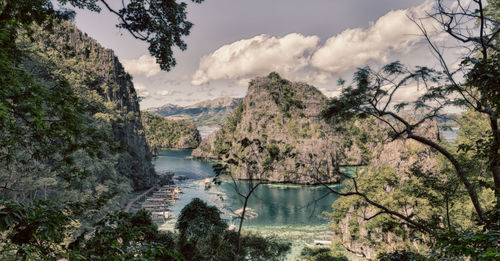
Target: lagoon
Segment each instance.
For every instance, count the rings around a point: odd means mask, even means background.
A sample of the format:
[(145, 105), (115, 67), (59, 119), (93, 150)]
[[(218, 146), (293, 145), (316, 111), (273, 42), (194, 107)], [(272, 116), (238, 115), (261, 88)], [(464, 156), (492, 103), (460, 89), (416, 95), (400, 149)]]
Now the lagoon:
[[(276, 235), (292, 241), (292, 252), (290, 256), (297, 256), (306, 243), (311, 243), (316, 239), (322, 239), (331, 240), (331, 232), (327, 226), (328, 221), (323, 212), (332, 212), (332, 203), (339, 197), (329, 192), (328, 188), (321, 186), (305, 186), (278, 184), (266, 184), (258, 187), (249, 201), (248, 207), (259, 215), (252, 219), (244, 220), (243, 231), (257, 232), (263, 235)], [(183, 207), (197, 197), (212, 205), (216, 206), (222, 213), (223, 218), (230, 224), (238, 225), (238, 220), (233, 220), (231, 213), (241, 208), (243, 204), (242, 198), (235, 191), (235, 185), (244, 187), (247, 181), (224, 181), (219, 185), (214, 185), (205, 190), (204, 179), (213, 177), (215, 174), (210, 163), (203, 160), (190, 158), (192, 150), (165, 150), (159, 152), (159, 157), (154, 160), (155, 169), (159, 172), (169, 171), (175, 173), (174, 177), (181, 175), (189, 179), (175, 182), (183, 192), (171, 210), (174, 217), (159, 227), (163, 230), (174, 230), (175, 221)]]
[[(331, 210), (331, 205), (339, 197), (329, 192), (328, 188), (321, 186), (304, 186), (280, 184), (265, 184), (258, 187), (250, 199), (248, 206), (259, 216), (245, 221), (244, 226), (299, 226), (324, 225), (328, 222), (323, 213)], [(185, 176), (187, 180), (176, 182), (184, 193), (172, 209), (173, 215), (178, 215), (183, 207), (196, 197), (205, 201), (210, 205), (215, 205), (221, 210), (225, 219), (231, 224), (237, 223), (231, 219), (231, 213), (243, 207), (243, 200), (236, 192), (236, 187), (244, 192), (248, 181), (224, 181), (219, 185), (214, 185), (206, 190), (204, 186), (204, 179), (215, 176), (211, 165), (208, 161), (190, 158), (191, 150), (161, 150), (159, 156), (154, 162), (157, 172), (171, 171), (177, 176)]]

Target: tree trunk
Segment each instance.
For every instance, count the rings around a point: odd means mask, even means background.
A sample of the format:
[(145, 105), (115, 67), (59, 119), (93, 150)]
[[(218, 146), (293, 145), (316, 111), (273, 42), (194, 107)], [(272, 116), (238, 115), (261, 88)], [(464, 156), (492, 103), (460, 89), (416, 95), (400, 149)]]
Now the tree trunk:
[(413, 134), (409, 131), (408, 137), (415, 140), (427, 145), (434, 149), (438, 151), (450, 161), (454, 167), (460, 180), (464, 185), (472, 202), (478, 216), (481, 221), (484, 221), (484, 214), (476, 192), (474, 188), (467, 178), (467, 177), (460, 164), (453, 155), (452, 155), (446, 150), (434, 142), (428, 139)]
[(246, 211), (247, 204), (251, 194), (251, 192), (245, 199), (243, 207), (242, 213), (238, 230), (238, 235), (237, 240), (238, 238), (236, 251), (234, 259), (236, 261), (240, 260), (238, 255), (240, 250), (241, 242), (241, 231), (245, 215)]
[(490, 125), (493, 135), (493, 145), (491, 146), (490, 155), (491, 167), (494, 180), (496, 204), (495, 214), (493, 218), (492, 223), (496, 223), (499, 221), (500, 217), (499, 218), (500, 213), (498, 213), (500, 210), (500, 151), (499, 153), (500, 147), (500, 132), (498, 124), (498, 118), (494, 112), (489, 115)]

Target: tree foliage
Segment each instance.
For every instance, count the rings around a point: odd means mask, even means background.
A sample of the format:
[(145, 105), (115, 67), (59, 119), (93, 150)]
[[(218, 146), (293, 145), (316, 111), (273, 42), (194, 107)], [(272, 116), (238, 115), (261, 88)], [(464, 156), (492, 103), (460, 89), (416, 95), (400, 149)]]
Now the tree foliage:
[[(196, 198), (183, 208), (176, 224), (179, 233), (160, 232), (147, 211), (141, 210), (136, 213), (110, 212), (93, 223), (91, 228), (80, 231), (79, 216), (95, 214), (95, 207), (104, 205), (107, 199), (103, 197), (96, 201), (79, 202), (63, 205), (50, 201), (39, 201), (25, 204), (8, 201), (0, 202), (4, 207), (0, 212), (0, 233), (2, 233), (0, 255), (1, 259), (14, 260), (50, 260), (64, 258), (72, 260), (233, 260), (236, 251), (237, 233), (228, 229), (227, 224), (221, 219), (219, 210)], [(283, 260), (290, 249), (290, 243), (275, 237), (263, 237), (253, 234), (245, 234), (242, 238), (242, 248), (238, 258), (242, 260)]]
[(126, 72), (119, 76), (105, 70), (97, 71), (110, 64), (99, 64), (98, 57), (87, 48), (78, 49), (61, 39), (78, 29), (62, 21), (73, 18), (75, 13), (69, 9), (53, 7), (57, 3), (98, 12), (102, 6), (118, 16), (121, 22), (118, 26), (127, 30), (137, 38), (150, 44), (150, 51), (165, 71), (175, 65), (172, 48), (176, 46), (183, 50), (187, 47), (181, 38), (189, 33), (192, 24), (186, 20), (186, 4), (175, 1), (130, 1), (116, 12), (105, 0), (28, 0), (0, 0), (0, 143), (0, 190), (2, 198), (0, 212), (1, 258), (31, 260), (67, 258), (79, 260), (97, 259), (178, 259), (182, 257), (171, 251), (169, 236), (160, 235), (145, 211), (134, 214), (119, 213), (109, 214), (103, 218), (103, 213), (120, 207), (120, 201), (112, 198), (117, 195), (122, 196), (131, 191), (131, 179), (139, 187), (147, 178), (138, 176), (150, 170), (137, 169), (139, 165), (124, 132), (132, 129), (134, 137), (140, 137), (139, 129), (127, 125), (139, 118), (138, 107), (135, 114), (133, 101), (137, 102), (133, 88), (129, 85), (130, 104), (105, 99), (105, 93), (120, 93), (118, 85), (107, 80), (118, 78), (127, 85), (131, 78)]
[(201, 141), (201, 137), (194, 124), (186, 120), (175, 120), (167, 119), (162, 116), (146, 112), (141, 112), (141, 118), (145, 133), (146, 138), (150, 147), (154, 149), (169, 148), (197, 148)]
[[(196, 198), (187, 205), (182, 210), (176, 224), (176, 228), (179, 232), (179, 236), (178, 247), (188, 260), (234, 260), (236, 254), (239, 260), (283, 260), (290, 249), (291, 244), (276, 237), (264, 237), (254, 234), (244, 234), (240, 237), (236, 231), (229, 230), (225, 221), (221, 219), (219, 210), (213, 206), (209, 206), (200, 199)], [(237, 243), (241, 244), (241, 249)]]
[[(121, 5), (118, 9), (114, 8), (115, 5), (106, 0), (60, 0), (56, 1), (44, 0), (21, 0), (19, 1), (3, 0), (0, 7), (1, 11), (0, 19), (8, 22), (7, 26), (14, 30), (21, 26), (28, 30), (32, 23), (40, 23), (52, 18), (57, 18), (66, 19), (74, 17), (74, 11), (66, 8), (55, 8), (54, 3), (70, 6), (81, 9), (87, 9), (94, 12), (100, 12), (104, 9), (117, 16), (119, 20), (117, 27), (127, 30), (134, 38), (148, 43), (150, 54), (155, 57), (161, 68), (168, 71), (177, 64), (173, 54), (173, 47), (177, 46), (180, 50), (185, 50), (187, 46), (181, 37), (189, 35), (191, 29), (193, 24), (187, 20), (187, 4), (183, 2), (179, 3), (175, 0), (155, 0), (151, 1), (139, 0), (131, 0), (126, 4), (122, 0)], [(191, 0), (195, 3), (202, 3), (204, 0)]]
[[(353, 236), (359, 237), (361, 229), (369, 232), (361, 237), (385, 250), (391, 246), (377, 244), (373, 231), (388, 229), (402, 239), (421, 240), (420, 244), (429, 248), (413, 249), (408, 245), (402, 251), (416, 251), (441, 258), (466, 256), (476, 259), (498, 259), (498, 244), (489, 239), (498, 233), (500, 222), (500, 132), (498, 128), (500, 103), (499, 82), (500, 78), (498, 36), (500, 32), (497, 1), (492, 1), (485, 7), (486, 1), (456, 1), (450, 6), (448, 2), (437, 0), (434, 12), (425, 19), (411, 18), (419, 28), (441, 66), (439, 69), (424, 67), (409, 68), (398, 62), (393, 62), (377, 70), (367, 67), (358, 69), (350, 86), (343, 86), (341, 95), (331, 100), (322, 115), (334, 124), (355, 119), (376, 119), (387, 131), (388, 141), (411, 140), (438, 153), (436, 158), (439, 162), (432, 171), (425, 171), (416, 164), (410, 173), (392, 173), (389, 168), (377, 174), (375, 169), (351, 177), (351, 184), (339, 194), (352, 197), (339, 200), (334, 205), (334, 226), (348, 215), (353, 222), (349, 225)], [(434, 139), (425, 132), (427, 124), (445, 116), (449, 107), (465, 110), (460, 125), (459, 137), (455, 143), (451, 144)], [(473, 50), (464, 56), (458, 69), (452, 69), (433, 40), (426, 26), (428, 20), (437, 24), (465, 50)], [(422, 94), (409, 101), (395, 102), (395, 97), (412, 86), (417, 86)], [(393, 177), (387, 180), (379, 180), (385, 177)]]

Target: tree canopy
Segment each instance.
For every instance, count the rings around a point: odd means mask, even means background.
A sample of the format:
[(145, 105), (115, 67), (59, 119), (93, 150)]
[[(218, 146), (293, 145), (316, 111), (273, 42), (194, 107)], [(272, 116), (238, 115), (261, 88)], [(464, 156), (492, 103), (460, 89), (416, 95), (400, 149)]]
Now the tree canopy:
[[(439, 62), (440, 68), (421, 67), (409, 68), (398, 62), (387, 64), (379, 70), (366, 67), (357, 70), (350, 85), (345, 86), (345, 81), (338, 81), (342, 86), (341, 96), (329, 100), (329, 106), (323, 111), (323, 116), (334, 124), (342, 122), (369, 118), (376, 120), (386, 133), (386, 142), (411, 140), (437, 153), (440, 162), (432, 174), (416, 165), (409, 173), (396, 174), (390, 169), (374, 169), (348, 178), (353, 182), (341, 194), (355, 197), (340, 200), (334, 204), (333, 221), (339, 222), (353, 213), (347, 206), (356, 206), (355, 211), (364, 213), (363, 228), (369, 230), (377, 228), (388, 229), (404, 238), (416, 236), (410, 231), (418, 231), (438, 240), (424, 242), (443, 255), (469, 256), (475, 259), (498, 259), (498, 242), (491, 241), (498, 233), (500, 226), (500, 133), (498, 126), (500, 107), (500, 61), (498, 36), (500, 32), (498, 1), (455, 1), (449, 2), (438, 0), (433, 11), (425, 18), (411, 18), (420, 29), (432, 52)], [(453, 145), (434, 138), (425, 130), (430, 123), (445, 117), (450, 108), (459, 109), (466, 112), (460, 120), (459, 138)], [(437, 24), (465, 53), (458, 67), (453, 67), (444, 57), (441, 47), (433, 40), (428, 23)], [(418, 86), (422, 94), (404, 102), (395, 102), (397, 96), (412, 86)], [(362, 227), (355, 219), (351, 219), (350, 228), (353, 233)], [(381, 195), (391, 193), (391, 199)], [(369, 234), (364, 240), (374, 240)], [(444, 198), (440, 201), (433, 201), (437, 198)], [(394, 193), (402, 193), (399, 197)], [(401, 229), (400, 233), (393, 229)]]
[[(119, 20), (117, 27), (127, 30), (134, 38), (149, 43), (149, 53), (155, 57), (162, 70), (168, 71), (177, 64), (173, 54), (173, 47), (177, 47), (181, 50), (184, 50), (188, 47), (182, 38), (190, 33), (193, 24), (187, 20), (186, 3), (173, 0), (155, 0), (151, 1), (139, 0), (131, 0), (126, 4), (121, 0), (121, 6), (117, 9), (108, 0), (60, 0), (56, 1), (46, 0), (2, 0), (0, 4), (0, 19), (5, 27), (14, 28), (23, 27), (27, 30), (32, 23), (36, 23), (40, 24), (52, 18), (67, 19), (74, 17), (75, 11), (63, 7), (59, 8), (54, 7), (54, 3), (71, 6), (75, 8), (83, 9), (87, 9), (94, 12), (100, 12), (104, 9), (117, 16)], [(195, 3), (202, 3), (204, 0), (190, 0)]]

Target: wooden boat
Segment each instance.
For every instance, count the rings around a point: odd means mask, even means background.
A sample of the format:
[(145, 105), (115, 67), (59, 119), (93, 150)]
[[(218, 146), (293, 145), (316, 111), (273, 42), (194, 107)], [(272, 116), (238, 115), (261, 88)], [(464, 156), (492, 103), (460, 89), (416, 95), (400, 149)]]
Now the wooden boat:
[(211, 180), (209, 179), (211, 178), (206, 178), (204, 181), (204, 186), (206, 190), (210, 189), (212, 184)]

